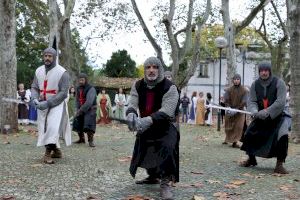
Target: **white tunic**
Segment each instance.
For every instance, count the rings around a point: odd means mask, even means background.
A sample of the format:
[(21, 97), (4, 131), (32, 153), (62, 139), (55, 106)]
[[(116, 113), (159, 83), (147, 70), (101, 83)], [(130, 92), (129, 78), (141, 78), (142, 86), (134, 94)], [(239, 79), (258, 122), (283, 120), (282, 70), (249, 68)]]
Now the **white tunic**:
[[(49, 109), (43, 110), (37, 110), (38, 116), (37, 120), (38, 128), (38, 132), (39, 134), (38, 139), (37, 146), (43, 146), (49, 144), (55, 144), (60, 148), (59, 139), (60, 135), (65, 141), (65, 143), (68, 147), (71, 143), (71, 131), (67, 109), (67, 98), (58, 105)], [(48, 99), (56, 95), (59, 91), (58, 85), (61, 78), (63, 74), (66, 70), (61, 66), (57, 65), (46, 74), (45, 66), (43, 65), (37, 69), (35, 74), (38, 81), (40, 92), (40, 97), (43, 98)]]

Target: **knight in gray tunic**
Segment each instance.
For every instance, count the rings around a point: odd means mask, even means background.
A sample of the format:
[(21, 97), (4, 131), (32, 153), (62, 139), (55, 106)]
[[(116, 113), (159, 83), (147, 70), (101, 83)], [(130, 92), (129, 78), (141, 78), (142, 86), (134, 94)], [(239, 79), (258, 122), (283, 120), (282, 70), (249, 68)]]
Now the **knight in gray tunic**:
[(284, 81), (272, 75), (271, 70), (271, 63), (267, 62), (262, 62), (258, 65), (259, 73), (259, 77), (252, 85), (250, 91), (250, 95), (247, 106), (248, 111), (253, 112), (253, 120), (250, 124), (245, 133), (245, 135), (241, 149), (245, 151), (249, 157), (246, 161), (242, 162), (241, 166), (245, 167), (256, 166), (257, 162), (255, 156), (267, 158), (276, 157), (277, 161), (274, 171), (275, 173), (286, 174), (288, 173), (283, 164), (287, 156), (288, 148), (288, 130), (289, 126), (288, 123), (290, 116), (286, 109), (286, 87)]

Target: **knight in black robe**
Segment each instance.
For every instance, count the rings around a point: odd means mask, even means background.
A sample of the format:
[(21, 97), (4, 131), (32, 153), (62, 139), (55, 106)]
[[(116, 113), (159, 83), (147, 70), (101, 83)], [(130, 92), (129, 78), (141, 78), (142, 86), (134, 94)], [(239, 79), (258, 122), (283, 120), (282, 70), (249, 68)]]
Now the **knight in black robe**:
[(271, 63), (267, 62), (262, 62), (258, 65), (259, 73), (259, 77), (252, 85), (250, 91), (250, 96), (248, 102), (247, 109), (253, 113), (253, 119), (246, 131), (241, 149), (245, 151), (249, 157), (246, 161), (242, 162), (241, 166), (245, 167), (256, 166), (257, 162), (255, 156), (266, 158), (277, 157), (277, 162), (274, 171), (275, 173), (286, 174), (288, 173), (283, 164), (287, 156), (288, 148), (288, 132), (290, 117), (285, 105), (286, 101), (286, 87), (284, 82), (280, 79), (272, 75), (271, 70)]
[(164, 77), (164, 72), (163, 67), (159, 59), (155, 57), (150, 57), (145, 61), (144, 66), (145, 75), (144, 78), (134, 83), (131, 89), (130, 96), (131, 96), (128, 108), (126, 112), (127, 120), (130, 122), (129, 129), (133, 131), (137, 131), (132, 160), (130, 167), (130, 173), (134, 178), (138, 167), (146, 169), (149, 176), (147, 178), (140, 181), (136, 181), (137, 184), (150, 184), (159, 183), (160, 179), (161, 195), (162, 199), (173, 199), (169, 183), (170, 181), (177, 182), (179, 181), (179, 133), (177, 128), (176, 130), (176, 109), (178, 108), (179, 94), (176, 86), (171, 81)]
[(79, 85), (76, 90), (76, 108), (77, 110), (76, 115), (73, 122), (73, 130), (77, 132), (79, 137), (79, 140), (74, 143), (85, 143), (85, 138), (84, 133), (87, 133), (89, 146), (91, 147), (95, 147), (94, 140), (94, 136), (96, 129), (96, 112), (97, 108), (96, 97), (97, 97), (96, 90), (93, 86), (88, 83), (88, 79), (86, 74), (83, 73), (79, 74), (79, 80), (78, 78)]

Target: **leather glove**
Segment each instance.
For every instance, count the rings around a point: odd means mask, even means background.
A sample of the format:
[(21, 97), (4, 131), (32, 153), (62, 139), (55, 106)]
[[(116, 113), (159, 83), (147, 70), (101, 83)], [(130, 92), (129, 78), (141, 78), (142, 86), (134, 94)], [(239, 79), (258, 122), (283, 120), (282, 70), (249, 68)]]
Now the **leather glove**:
[(134, 113), (130, 113), (127, 115), (128, 127), (130, 131), (136, 131), (137, 129), (136, 125), (137, 115)]
[(255, 118), (258, 118), (264, 120), (269, 116), (269, 113), (264, 109), (262, 110), (261, 110), (258, 112), (253, 114)]
[(40, 110), (45, 110), (49, 108), (48, 102), (46, 101), (41, 101), (40, 103), (39, 101), (37, 105), (36, 103), (36, 108)]
[(137, 117), (136, 124), (137, 132), (138, 130), (141, 134), (142, 133), (148, 129), (153, 123), (152, 119), (149, 115), (148, 117), (138, 118)]

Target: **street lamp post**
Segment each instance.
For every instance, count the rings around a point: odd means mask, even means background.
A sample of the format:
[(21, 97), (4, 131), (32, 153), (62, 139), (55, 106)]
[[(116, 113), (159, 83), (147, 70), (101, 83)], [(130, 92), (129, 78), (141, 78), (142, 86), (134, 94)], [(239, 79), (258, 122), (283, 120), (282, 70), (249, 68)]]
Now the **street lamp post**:
[[(219, 47), (219, 65), (220, 63), (219, 68), (219, 106), (221, 102), (220, 103), (221, 91), (221, 68), (222, 64), (221, 62), (222, 58), (221, 53), (222, 55), (222, 49), (226, 47), (227, 47), (227, 41), (225, 37), (220, 36), (215, 39), (215, 44), (218, 49)], [(217, 127), (217, 131), (220, 131), (221, 117), (221, 111), (219, 108), (218, 113), (218, 118)]]
[(245, 83), (245, 64), (249, 64), (255, 60), (257, 56), (255, 52), (253, 51), (251, 51), (247, 52), (246, 48), (243, 48), (241, 54), (240, 52), (237, 48), (237, 55), (241, 55), (242, 60), (241, 61), (237, 60), (239, 59), (235, 60), (239, 63), (243, 62), (242, 63), (242, 84), (244, 87)]

